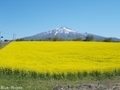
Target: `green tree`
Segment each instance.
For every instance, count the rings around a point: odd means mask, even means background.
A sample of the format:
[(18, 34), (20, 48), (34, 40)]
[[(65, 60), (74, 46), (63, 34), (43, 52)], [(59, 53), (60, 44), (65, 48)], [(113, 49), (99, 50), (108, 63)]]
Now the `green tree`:
[(108, 38), (106, 38), (102, 41), (107, 42), (111, 42), (112, 40), (112, 38), (110, 37)]
[(76, 38), (72, 40), (74, 41), (82, 41), (82, 38), (78, 37), (80, 38)]
[(58, 36), (54, 36), (53, 39), (53, 41), (58, 41), (59, 39), (59, 37)]
[(15, 40), (17, 41), (26, 41), (22, 38), (18, 39)]
[(87, 35), (85, 39), (85, 41), (93, 41), (94, 39), (95, 38), (91, 35)]

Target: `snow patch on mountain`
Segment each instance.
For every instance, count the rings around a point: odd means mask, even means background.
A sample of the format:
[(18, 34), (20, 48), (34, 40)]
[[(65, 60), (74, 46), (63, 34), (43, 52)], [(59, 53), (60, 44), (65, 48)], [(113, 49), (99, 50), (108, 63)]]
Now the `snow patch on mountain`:
[(51, 34), (52, 33), (55, 35), (64, 34), (75, 33), (73, 34), (78, 33), (74, 30), (70, 29), (65, 26), (62, 27), (53, 29), (54, 30), (49, 30), (47, 33)]

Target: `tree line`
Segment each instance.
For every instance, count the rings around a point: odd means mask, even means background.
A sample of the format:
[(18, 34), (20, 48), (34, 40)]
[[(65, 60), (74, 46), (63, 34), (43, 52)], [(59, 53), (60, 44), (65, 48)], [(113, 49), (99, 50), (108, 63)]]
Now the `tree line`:
[[(54, 36), (53, 38), (48, 37), (50, 38), (41, 39), (35, 40), (34, 39), (26, 40), (22, 38), (14, 40), (15, 41), (98, 41), (96, 40), (95, 40), (93, 35), (88, 35), (83, 39), (80, 37), (72, 39), (67, 39), (59, 38), (58, 36)], [(104, 42), (117, 42), (119, 41), (115, 41), (110, 37), (108, 38), (103, 39), (105, 40), (101, 40)], [(5, 40), (3, 41), (7, 41), (9, 40)]]

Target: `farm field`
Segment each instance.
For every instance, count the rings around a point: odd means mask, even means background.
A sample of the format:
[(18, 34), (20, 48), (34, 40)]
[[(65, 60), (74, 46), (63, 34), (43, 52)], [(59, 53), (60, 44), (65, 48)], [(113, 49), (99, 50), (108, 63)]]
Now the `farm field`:
[(33, 42), (27, 41), (25, 42), (12, 42), (0, 50), (0, 85), (1, 87), (2, 85), (5, 90), (5, 86), (10, 88), (12, 85), (13, 87), (12, 88), (14, 88), (26, 90), (51, 90), (57, 85), (62, 85), (62, 87), (67, 87), (67, 85), (69, 85), (73, 87), (79, 86), (81, 82), (82, 83), (86, 84), (84, 85), (90, 85), (88, 84), (92, 83), (96, 86), (99, 82), (106, 86), (107, 87), (113, 88), (114, 86), (118, 87), (118, 85), (120, 78), (120, 55), (119, 57), (120, 49), (120, 43), (116, 43), (108, 42), (110, 43), (102, 42), (75, 42), (71, 41), (55, 42), (46, 42), (42, 41), (38, 42), (32, 41)]
[(62, 74), (83, 72), (85, 71), (87, 72), (98, 71), (102, 73), (108, 71), (116, 70), (120, 69), (120, 54), (119, 56), (120, 50), (120, 43), (115, 43), (95, 42), (52, 42), (31, 42), (28, 41), (24, 42), (13, 42), (8, 45), (4, 48), (0, 50), (0, 68), (9, 68), (13, 70), (18, 69), (18, 70), (33, 71), (44, 74), (49, 73), (50, 75), (55, 74)]

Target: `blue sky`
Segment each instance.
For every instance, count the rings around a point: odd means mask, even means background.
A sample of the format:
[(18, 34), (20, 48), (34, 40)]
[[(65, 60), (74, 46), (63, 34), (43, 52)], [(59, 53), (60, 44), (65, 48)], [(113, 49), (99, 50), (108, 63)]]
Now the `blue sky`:
[(120, 0), (0, 0), (0, 29), (1, 33), (4, 37), (4, 39), (12, 39), (13, 35), (13, 33), (15, 33), (17, 38), (21, 38), (21, 37), (33, 35), (41, 32), (51, 30), (51, 29), (58, 28), (62, 26), (66, 26), (75, 30), (82, 33), (86, 32), (103, 36), (112, 37), (116, 37), (120, 38)]

